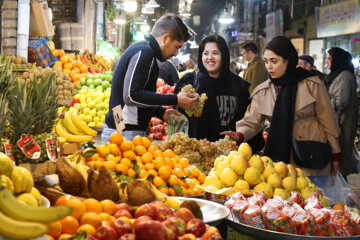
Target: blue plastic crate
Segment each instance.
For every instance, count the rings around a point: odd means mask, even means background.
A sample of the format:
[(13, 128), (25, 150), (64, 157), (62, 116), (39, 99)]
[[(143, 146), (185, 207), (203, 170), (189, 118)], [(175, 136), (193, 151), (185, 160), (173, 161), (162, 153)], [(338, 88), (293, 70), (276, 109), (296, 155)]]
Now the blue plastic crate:
[(37, 63), (38, 66), (45, 67), (52, 66), (59, 58), (53, 56), (51, 51), (47, 45), (46, 43), (48, 39), (49, 38), (45, 37), (41, 39), (30, 39), (28, 47), (28, 61)]

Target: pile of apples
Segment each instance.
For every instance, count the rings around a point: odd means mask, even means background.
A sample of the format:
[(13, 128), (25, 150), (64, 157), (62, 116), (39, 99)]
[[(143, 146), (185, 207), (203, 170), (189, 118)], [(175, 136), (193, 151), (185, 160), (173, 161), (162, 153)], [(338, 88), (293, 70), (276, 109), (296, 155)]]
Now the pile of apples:
[(167, 131), (166, 127), (168, 126), (167, 123), (160, 119), (156, 117), (152, 117), (150, 121), (150, 126), (148, 129), (148, 138), (151, 140), (166, 140), (167, 136)]
[(163, 79), (159, 78), (158, 78), (156, 86), (157, 86), (157, 90), (156, 92), (160, 94), (174, 94), (174, 92), (175, 86), (171, 86), (167, 84), (165, 84), (165, 81)]
[(112, 76), (112, 72), (110, 71), (108, 71), (103, 74), (90, 74), (86, 75), (86, 77), (80, 79), (80, 83), (77, 87), (78, 90), (83, 89), (92, 89), (104, 91), (109, 91), (111, 90)]

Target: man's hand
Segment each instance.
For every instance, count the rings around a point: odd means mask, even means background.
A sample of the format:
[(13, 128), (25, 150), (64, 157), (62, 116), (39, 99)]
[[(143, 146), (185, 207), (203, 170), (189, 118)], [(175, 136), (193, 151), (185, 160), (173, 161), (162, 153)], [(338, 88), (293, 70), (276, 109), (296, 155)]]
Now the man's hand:
[(179, 116), (183, 115), (181, 113), (174, 109), (168, 109), (164, 112), (163, 119), (166, 123), (167, 122), (170, 116), (170, 115), (174, 114)]
[(187, 109), (196, 104), (199, 100), (199, 99), (198, 95), (189, 93), (188, 93), (181, 92), (177, 94), (178, 102), (178, 106), (184, 109)]
[(221, 132), (220, 135), (225, 135), (229, 136), (232, 140), (237, 141), (241, 140), (240, 139), (240, 138), (237, 134), (236, 132), (230, 131), (223, 131), (225, 132)]
[(339, 161), (332, 161), (331, 164), (331, 175), (334, 176), (336, 175), (339, 169)]

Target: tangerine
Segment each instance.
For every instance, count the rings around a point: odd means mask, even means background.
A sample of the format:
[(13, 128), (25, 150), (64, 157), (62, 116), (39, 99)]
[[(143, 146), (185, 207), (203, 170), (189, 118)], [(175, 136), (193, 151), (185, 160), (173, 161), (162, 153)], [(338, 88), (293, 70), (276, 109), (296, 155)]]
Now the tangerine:
[(344, 211), (344, 205), (341, 203), (339, 202), (333, 206), (332, 209), (336, 210), (340, 210)]
[[(72, 234), (76, 233), (77, 230), (79, 226), (79, 223), (77, 219), (71, 216), (68, 216), (60, 220), (60, 222), (62, 226), (62, 233), (67, 234)], [(59, 239), (61, 239), (62, 234)]]
[(168, 165), (172, 170), (174, 168), (174, 164), (175, 164), (173, 160), (171, 159), (173, 158), (167, 158), (166, 156), (165, 160), (165, 164)]
[(60, 61), (56, 61), (54, 64), (54, 66), (57, 66), (61, 68), (62, 70), (62, 63)]
[(192, 172), (190, 168), (189, 167), (185, 167), (183, 170), (184, 175), (187, 177), (192, 177)]
[(72, 236), (72, 234), (61, 234), (57, 240), (61, 240), (71, 238)]
[(106, 199), (107, 200), (103, 200), (100, 202), (102, 209), (102, 211), (109, 214), (109, 215), (113, 215), (116, 211), (116, 205), (113, 201)]
[(169, 194), (167, 195), (173, 196), (177, 196), (177, 194), (176, 190), (172, 187), (171, 187), (167, 190), (169, 190)]
[(183, 169), (190, 166), (188, 159), (184, 158), (181, 158), (179, 162)]
[(71, 195), (67, 194), (69, 195), (64, 195), (58, 198), (55, 203), (56, 206), (61, 205), (66, 205), (67, 202), (73, 199), (75, 199), (75, 197)]
[(83, 202), (86, 208), (86, 212), (93, 212), (99, 214), (103, 211), (102, 210), (101, 205), (99, 201), (93, 198), (88, 198), (83, 201)]
[(108, 146), (110, 153), (114, 155), (115, 157), (117, 156), (121, 156), (121, 152), (118, 146), (114, 143), (110, 143), (109, 145), (108, 143)]
[(67, 56), (64, 56), (60, 57), (60, 61), (63, 65), (64, 64), (68, 63), (69, 59)]
[(125, 158), (127, 158), (131, 160), (132, 160), (136, 159), (136, 155), (132, 150), (128, 150), (128, 151), (123, 152), (122, 156)]
[(131, 167), (128, 171), (128, 177), (134, 178), (136, 175), (136, 173), (134, 169), (132, 168)]
[(82, 217), (80, 221), (80, 225), (88, 224), (96, 228), (101, 225), (102, 219), (99, 215), (99, 214), (92, 212), (86, 212)]
[(124, 157), (124, 158), (121, 159), (120, 164), (122, 164), (126, 166), (128, 168), (130, 168), (132, 164), (129, 158)]
[(56, 238), (60, 236), (62, 232), (62, 226), (60, 222), (61, 221), (57, 221), (53, 222), (48, 225), (49, 229), (48, 233), (46, 233), (50, 235), (54, 238)]
[(123, 152), (127, 151), (132, 150), (135, 148), (133, 142), (131, 141), (125, 140), (127, 141), (123, 141), (120, 146), (121, 151)]
[(65, 53), (63, 49), (58, 49), (58, 55), (60, 58), (65, 55)]
[(105, 158), (108, 153), (110, 153), (110, 150), (108, 146), (106, 145), (100, 145), (96, 147), (97, 151), (97, 153), (98, 153), (100, 157)]
[(110, 171), (116, 171), (116, 163), (113, 161), (105, 161), (103, 164), (104, 167)]
[(165, 150), (163, 154), (164, 154), (165, 157), (169, 157), (170, 158), (175, 157), (175, 153), (170, 149), (166, 149), (168, 150)]
[(145, 169), (149, 171), (150, 170), (154, 170), (155, 168), (153, 163), (146, 163), (145, 165)]
[(135, 151), (138, 156), (141, 156), (147, 152), (146, 148), (145, 147), (141, 145), (137, 145), (135, 148)]
[(94, 235), (96, 231), (96, 230), (92, 225), (88, 224), (83, 224), (85, 225), (81, 225), (78, 229), (77, 232), (82, 231), (86, 232), (87, 235)]
[(159, 150), (159, 147), (155, 145), (153, 145), (151, 144), (148, 148), (148, 152), (151, 152), (149, 153), (154, 154), (156, 150)]
[(167, 187), (163, 187), (159, 189), (159, 191), (167, 195), (169, 195), (169, 188)]
[(184, 177), (184, 174), (180, 168), (175, 168), (173, 172), (174, 175), (179, 178)]
[(203, 172), (200, 172), (198, 177), (197, 178), (201, 185), (202, 184), (203, 184), (205, 180), (206, 176)]
[(104, 212), (98, 215), (101, 217), (102, 223), (101, 223), (102, 225), (107, 224), (109, 224), (115, 220), (115, 217), (114, 217), (107, 213)]
[(151, 144), (150, 138), (149, 140), (147, 137), (142, 137), (143, 143), (143, 145), (147, 150)]
[(197, 178), (198, 177), (200, 172), (198, 168), (194, 165), (192, 165), (189, 167), (192, 173), (192, 176), (191, 177)]
[(121, 133), (119, 132), (113, 132), (110, 136), (109, 140), (111, 144), (112, 143), (113, 143), (119, 146), (120, 146), (123, 141), (123, 137)]
[(164, 156), (162, 151), (160, 150), (156, 150), (153, 154), (154, 158), (161, 157), (163, 158)]
[(153, 156), (151, 152), (146, 152), (143, 156), (142, 154), (142, 159), (143, 163), (147, 164), (148, 163), (152, 163), (154, 157)]
[(166, 184), (164, 180), (160, 177), (155, 177), (153, 180), (153, 184), (157, 187), (162, 186), (160, 185)]
[(140, 178), (147, 178), (149, 174), (146, 170), (142, 169), (140, 169), (138, 176)]
[(154, 165), (155, 169), (159, 170), (162, 166), (165, 166), (165, 162), (163, 158), (164, 157), (156, 157), (154, 161)]
[(123, 164), (120, 163), (116, 165), (116, 170), (117, 172), (121, 172), (122, 175), (127, 175), (128, 173), (128, 167)]
[(151, 168), (148, 172), (149, 176), (151, 173), (154, 177), (158, 176), (158, 172), (156, 170), (152, 169)]
[(72, 207), (72, 211), (70, 215), (71, 216), (75, 217), (76, 219), (80, 220), (82, 216), (86, 213), (86, 208), (84, 204), (81, 200), (74, 198), (66, 203), (66, 206), (68, 206)]
[(171, 185), (178, 185), (178, 178), (174, 175), (170, 175), (169, 180), (168, 178), (168, 183)]
[(133, 142), (135, 146), (142, 145), (143, 147), (143, 141), (142, 136), (138, 135), (133, 138)]
[(170, 176), (170, 172), (168, 168), (166, 166), (162, 166), (158, 171), (159, 172), (159, 176), (164, 180), (166, 181)]

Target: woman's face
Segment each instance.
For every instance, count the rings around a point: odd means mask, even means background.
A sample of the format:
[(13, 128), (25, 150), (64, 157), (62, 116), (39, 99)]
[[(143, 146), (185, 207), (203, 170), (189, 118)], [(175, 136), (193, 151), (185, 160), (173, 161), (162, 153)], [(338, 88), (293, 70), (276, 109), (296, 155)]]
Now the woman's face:
[(273, 51), (266, 49), (264, 53), (264, 58), (265, 66), (268, 72), (272, 78), (278, 78), (282, 77), (285, 73), (287, 68), (288, 62), (287, 60), (284, 60), (284, 58), (275, 54)]
[(328, 67), (328, 69), (331, 69), (332, 58), (330, 54), (328, 53), (327, 52), (326, 60), (326, 64)]
[(204, 50), (202, 54), (202, 62), (205, 68), (208, 72), (211, 77), (216, 78), (220, 75), (221, 61), (221, 52), (218, 48), (216, 43), (214, 42), (209, 42), (205, 44)]

